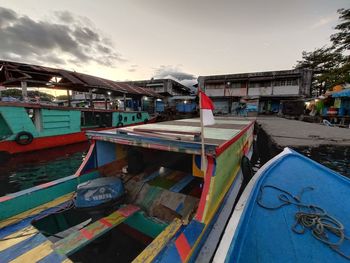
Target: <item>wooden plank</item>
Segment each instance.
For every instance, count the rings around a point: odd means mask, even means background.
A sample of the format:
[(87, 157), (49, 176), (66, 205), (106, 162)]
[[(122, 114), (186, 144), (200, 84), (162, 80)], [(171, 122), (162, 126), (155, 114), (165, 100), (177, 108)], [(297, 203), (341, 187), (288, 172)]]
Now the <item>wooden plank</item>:
[(38, 230), (32, 226), (30, 226), (24, 228), (9, 235), (2, 238), (1, 237), (0, 246), (0, 252), (12, 246), (29, 238), (38, 233)]
[(54, 207), (67, 201), (72, 198), (72, 197), (74, 193), (69, 193), (67, 194), (62, 196), (54, 200), (34, 208), (4, 220), (0, 222), (0, 229), (20, 221), (27, 218), (27, 217), (32, 216), (38, 214), (43, 211)]
[(178, 231), (182, 224), (180, 219), (175, 218), (169, 226), (167, 226), (165, 230), (152, 241), (152, 243), (147, 246), (145, 250), (143, 250), (141, 254), (139, 254), (137, 258), (136, 258), (131, 262), (136, 263), (145, 263), (152, 262), (155, 258), (160, 252), (176, 233)]
[(78, 231), (73, 233), (67, 237), (61, 240), (54, 244), (55, 251), (59, 254), (66, 255), (70, 255), (79, 249), (85, 246), (91, 242), (112, 229), (124, 221), (133, 214), (141, 208), (133, 205), (126, 205), (106, 217), (102, 218), (86, 227)]
[(35, 262), (40, 260), (48, 255), (52, 253), (52, 251), (51, 247), (52, 243), (48, 241), (45, 242), (39, 245), (27, 252), (23, 254), (11, 261), (9, 262), (14, 263), (31, 262)]
[(194, 178), (193, 176), (189, 175), (187, 175), (169, 189), (170, 191), (175, 192), (179, 192), (189, 184)]
[(198, 136), (202, 133), (195, 131), (196, 132), (188, 131), (179, 131), (171, 130), (157, 129), (149, 130), (151, 129), (137, 128), (132, 129), (135, 131), (146, 132), (155, 132), (166, 133), (177, 134), (194, 135), (198, 135)]

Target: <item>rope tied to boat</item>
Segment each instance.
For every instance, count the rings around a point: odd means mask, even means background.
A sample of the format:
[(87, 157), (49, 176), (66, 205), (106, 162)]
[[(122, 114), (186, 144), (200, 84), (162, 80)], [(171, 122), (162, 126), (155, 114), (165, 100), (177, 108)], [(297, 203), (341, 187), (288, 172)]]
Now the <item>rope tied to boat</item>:
[[(300, 210), (295, 213), (295, 222), (290, 229), (297, 234), (304, 234), (307, 229), (311, 232), (312, 236), (321, 242), (329, 246), (333, 250), (350, 261), (350, 254), (346, 255), (343, 251), (340, 250), (340, 247), (344, 242), (346, 240), (350, 241), (349, 237), (345, 235), (345, 229), (342, 223), (334, 217), (330, 215), (322, 208), (318, 206), (302, 202), (301, 198), (305, 192), (314, 190), (314, 187), (306, 187), (302, 188), (299, 194), (295, 196), (289, 192), (274, 185), (264, 185), (260, 187), (257, 202), (260, 207), (270, 210), (277, 210), (285, 206), (292, 205), (296, 206)], [(268, 188), (276, 190), (280, 193), (277, 197), (280, 202), (280, 204), (273, 206), (269, 206), (263, 202), (263, 196)]]

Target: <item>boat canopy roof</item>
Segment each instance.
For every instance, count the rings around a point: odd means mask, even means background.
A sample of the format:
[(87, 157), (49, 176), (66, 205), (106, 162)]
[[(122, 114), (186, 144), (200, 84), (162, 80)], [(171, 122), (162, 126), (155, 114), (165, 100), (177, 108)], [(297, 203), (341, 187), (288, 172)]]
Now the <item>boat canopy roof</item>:
[[(101, 131), (88, 131), (87, 134), (89, 138), (99, 141), (108, 141), (120, 144), (131, 145), (168, 151), (183, 152), (193, 154), (201, 154), (201, 130), (199, 117), (192, 119), (186, 119), (134, 126)], [(204, 127), (204, 138), (206, 155), (216, 155), (229, 145), (233, 143), (241, 137), (253, 124), (255, 120), (232, 118), (220, 118), (216, 117), (214, 125)]]

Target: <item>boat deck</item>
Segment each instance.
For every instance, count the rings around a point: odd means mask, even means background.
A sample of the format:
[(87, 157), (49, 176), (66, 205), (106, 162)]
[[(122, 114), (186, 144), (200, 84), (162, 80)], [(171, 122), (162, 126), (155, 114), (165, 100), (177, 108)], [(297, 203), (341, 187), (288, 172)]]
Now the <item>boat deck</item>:
[[(122, 144), (130, 144), (153, 148), (154, 144), (160, 144), (168, 146), (175, 151), (179, 148), (183, 151), (191, 153), (198, 153), (201, 146), (201, 130), (199, 117), (196, 119), (186, 119), (134, 126), (93, 132), (88, 130), (87, 135), (91, 138), (96, 138), (100, 140), (110, 141)], [(231, 141), (245, 132), (255, 121), (242, 118), (216, 117), (214, 125), (204, 127), (204, 140), (207, 153), (214, 152), (226, 143)]]
[(60, 255), (55, 252), (52, 247), (53, 243), (49, 240), (35, 228), (31, 224), (32, 221), (39, 218), (45, 214), (52, 212), (56, 209), (61, 207), (70, 202), (73, 194), (67, 194), (57, 199), (28, 211), (22, 213), (0, 222), (0, 262), (71, 262), (68, 258), (63, 255)]
[[(337, 253), (336, 249), (349, 256), (350, 246), (349, 240), (345, 239), (341, 245), (333, 249), (313, 236), (310, 230), (300, 224), (296, 225), (296, 213), (301, 211), (306, 212), (311, 211), (280, 201), (287, 199), (296, 202), (291, 196), (300, 198), (301, 203), (316, 206), (325, 210), (327, 214), (337, 219), (344, 227), (344, 234), (349, 238), (350, 218), (348, 206), (350, 199), (349, 193), (350, 189), (350, 180), (290, 150), (285, 150), (282, 155), (261, 172), (261, 176), (257, 178), (249, 196), (247, 188), (236, 208), (227, 229), (227, 234), (222, 241), (222, 249), (220, 248), (215, 262), (223, 262), (225, 257), (227, 262), (349, 262), (346, 258)], [(340, 239), (325, 228), (325, 233), (331, 242), (335, 242)], [(322, 218), (322, 223), (337, 227), (330, 218), (326, 219)], [(266, 207), (259, 206), (258, 201)], [(244, 208), (241, 202), (246, 202)], [(239, 220), (239, 213), (243, 213)], [(321, 210), (311, 210), (315, 212)]]

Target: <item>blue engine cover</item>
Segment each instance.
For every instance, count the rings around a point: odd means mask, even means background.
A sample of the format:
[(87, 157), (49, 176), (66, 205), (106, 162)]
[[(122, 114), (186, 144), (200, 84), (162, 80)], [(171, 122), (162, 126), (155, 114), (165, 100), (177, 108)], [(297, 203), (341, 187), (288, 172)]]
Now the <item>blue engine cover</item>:
[(82, 183), (77, 186), (76, 197), (76, 207), (80, 208), (85, 207), (92, 207), (100, 205), (109, 201), (114, 200), (120, 197), (124, 194), (124, 187), (122, 181), (118, 178), (108, 177), (100, 178), (92, 180)]

